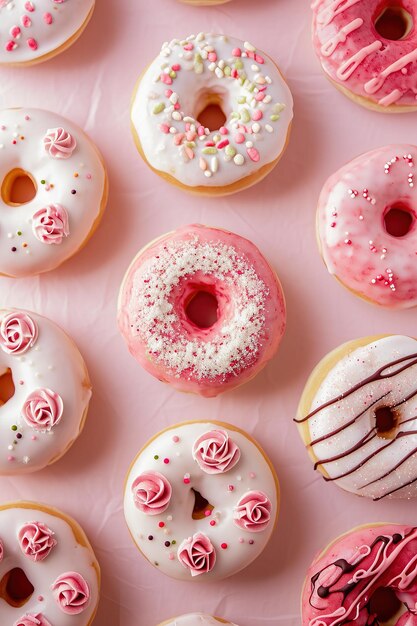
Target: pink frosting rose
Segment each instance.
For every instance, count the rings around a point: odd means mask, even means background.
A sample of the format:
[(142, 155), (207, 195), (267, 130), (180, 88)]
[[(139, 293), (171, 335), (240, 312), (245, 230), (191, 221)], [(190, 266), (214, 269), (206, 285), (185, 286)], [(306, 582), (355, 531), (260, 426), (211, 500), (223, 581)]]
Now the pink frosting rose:
[(171, 483), (160, 473), (153, 471), (149, 471), (143, 473), (137, 477), (132, 486), (132, 490), (135, 504), (139, 510), (149, 515), (156, 515), (165, 511), (168, 507), (171, 499), (172, 491)]
[(57, 544), (57, 542), (53, 536), (54, 532), (43, 523), (34, 521), (35, 522), (28, 522), (21, 527), (18, 534), (18, 538), (22, 552), (30, 559), (34, 561), (43, 561)]
[(234, 467), (238, 462), (240, 458), (240, 449), (229, 437), (228, 433), (223, 430), (213, 430), (205, 433), (195, 441), (193, 448), (193, 457), (203, 471), (209, 474), (216, 474), (228, 471)]
[(265, 530), (270, 521), (272, 504), (266, 494), (260, 491), (248, 491), (239, 501), (234, 511), (234, 523), (240, 528), (252, 532), (259, 532)]
[(56, 600), (63, 612), (72, 615), (78, 614), (84, 611), (88, 604), (90, 597), (90, 590), (88, 585), (84, 578), (79, 573), (73, 572), (66, 572), (58, 577), (51, 587), (52, 591), (54, 591)]
[(216, 561), (216, 554), (215, 549), (210, 540), (204, 533), (196, 533), (191, 537), (183, 541), (178, 548), (177, 556), (181, 564), (189, 569), (193, 577), (206, 573), (213, 569)]
[(41, 388), (34, 391), (27, 397), (22, 409), (22, 415), (28, 425), (36, 430), (44, 431), (45, 430), (50, 430), (59, 423), (63, 413), (63, 403), (62, 398), (58, 394), (47, 388)]
[(2, 319), (0, 325), (0, 345), (4, 352), (8, 354), (19, 355), (25, 352), (34, 345), (38, 335), (38, 330), (37, 325), (33, 319), (26, 313), (20, 311), (16, 311), (6, 314)]
[(46, 134), (43, 140), (45, 149), (51, 157), (58, 159), (66, 159), (71, 157), (76, 147), (77, 143), (74, 137), (67, 131), (63, 127), (52, 129), (48, 129)]
[(48, 244), (61, 244), (64, 238), (70, 234), (68, 213), (62, 205), (58, 204), (53, 204), (40, 209), (33, 215), (32, 222), (32, 229), (36, 238), (43, 243)]
[(23, 616), (15, 622), (14, 626), (51, 626), (50, 622), (40, 613), (36, 614), (27, 614)]

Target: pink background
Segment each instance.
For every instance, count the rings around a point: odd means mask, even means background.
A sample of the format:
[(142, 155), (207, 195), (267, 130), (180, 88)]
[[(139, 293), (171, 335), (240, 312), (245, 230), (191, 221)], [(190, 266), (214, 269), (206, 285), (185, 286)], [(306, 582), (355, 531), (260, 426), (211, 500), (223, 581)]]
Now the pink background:
[[(324, 78), (310, 44), (311, 11), (306, 0), (236, 0), (216, 8), (187, 7), (172, 0), (98, 0), (95, 14), (83, 37), (67, 52), (43, 65), (24, 69), (1, 69), (0, 107), (31, 106), (50, 108), (81, 124), (103, 151), (110, 175), (110, 202), (101, 226), (87, 248), (59, 269), (41, 277), (17, 280), (1, 279), (1, 304), (30, 308), (51, 317), (74, 337), (86, 359), (95, 389), (85, 433), (59, 463), (29, 477), (1, 478), (1, 500), (28, 498), (48, 502), (75, 516), (86, 529), (101, 563), (103, 576), (102, 596), (96, 623), (100, 626), (153, 626), (173, 615), (200, 610), (226, 617), (241, 626), (300, 625), (299, 598), (305, 572), (315, 552), (336, 535), (357, 524), (373, 521), (416, 522), (415, 503), (390, 501), (375, 503), (341, 492), (314, 473), (292, 421), (306, 377), (319, 358), (342, 341), (374, 333), (415, 333), (415, 311), (393, 313), (375, 308), (353, 297), (330, 278), (316, 251), (313, 219), (318, 193), (327, 176), (357, 154), (387, 143), (412, 141), (416, 115), (386, 116), (362, 109), (340, 95)], [(134, 254), (149, 240), (177, 226), (196, 221), (227, 228), (253, 240), (269, 258), (282, 279), (288, 305), (288, 329), (278, 356), (256, 379), (244, 387), (211, 401), (181, 394), (151, 378), (132, 360), (116, 328), (116, 299), (122, 276)], [(262, 184), (226, 199), (199, 199), (168, 185), (148, 170), (137, 154), (129, 130), (129, 103), (135, 80), (165, 40), (203, 30), (221, 32), (255, 43), (278, 61), (295, 96), (295, 119), (289, 149), (276, 170)], [(276, 466), (282, 485), (282, 509), (278, 527), (268, 550), (246, 571), (221, 583), (195, 585), (171, 580), (149, 565), (134, 547), (123, 520), (122, 501), (123, 482), (129, 461), (152, 434), (177, 421), (198, 418), (229, 420), (253, 434), (265, 448)]]

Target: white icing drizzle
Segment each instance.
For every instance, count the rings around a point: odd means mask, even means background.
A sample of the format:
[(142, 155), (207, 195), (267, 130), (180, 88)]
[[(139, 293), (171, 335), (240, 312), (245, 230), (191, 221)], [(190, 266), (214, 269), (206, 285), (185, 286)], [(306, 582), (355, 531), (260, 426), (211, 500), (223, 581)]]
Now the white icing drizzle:
[(377, 40), (371, 44), (364, 47), (353, 55), (342, 64), (338, 69), (336, 73), (338, 78), (342, 81), (346, 81), (356, 70), (359, 66), (368, 56), (381, 49), (382, 45), (383, 45), (381, 41)]

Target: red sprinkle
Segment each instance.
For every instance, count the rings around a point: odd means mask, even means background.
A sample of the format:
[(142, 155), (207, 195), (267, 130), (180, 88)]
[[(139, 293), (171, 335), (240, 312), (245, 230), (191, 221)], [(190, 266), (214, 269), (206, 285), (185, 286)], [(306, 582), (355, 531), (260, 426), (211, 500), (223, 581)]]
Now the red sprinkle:
[(19, 26), (14, 26), (10, 29), (10, 33), (11, 37), (16, 38), (17, 38), (20, 36), (21, 32), (21, 30)]
[(43, 18), (45, 22), (47, 25), (51, 25), (53, 22), (53, 18), (51, 14), (51, 13), (48, 12), (44, 14)]
[(175, 65), (172, 65), (172, 70), (177, 72), (181, 70), (181, 65), (177, 64), (173, 64)]
[(159, 522), (158, 526), (160, 527), (158, 528), (163, 528), (165, 525), (165, 523), (161, 521), (162, 522)]
[(22, 25), (26, 28), (29, 28), (32, 24), (31, 20), (28, 15), (23, 15), (21, 18)]
[(25, 6), (25, 9), (30, 12), (34, 12), (35, 10), (35, 8), (32, 2), (31, 1), (27, 1), (24, 6)]
[(211, 526), (213, 526), (217, 523), (216, 522), (215, 520), (211, 520), (210, 523)]
[(227, 549), (228, 545), (227, 543), (222, 543), (221, 546), (222, 549)]
[(164, 462), (165, 464), (169, 464), (170, 461), (169, 458), (164, 458)]
[(217, 148), (220, 149), (221, 149), (229, 145), (229, 141), (230, 140), (226, 139), (224, 140), (223, 140), (217, 144)]
[(38, 49), (38, 45), (35, 39), (31, 38), (30, 37), (27, 41), (28, 46), (33, 50), (37, 50)]
[(13, 41), (12, 42), (11, 40), (7, 42), (5, 46), (6, 51), (10, 52), (15, 50), (17, 48), (17, 44)]

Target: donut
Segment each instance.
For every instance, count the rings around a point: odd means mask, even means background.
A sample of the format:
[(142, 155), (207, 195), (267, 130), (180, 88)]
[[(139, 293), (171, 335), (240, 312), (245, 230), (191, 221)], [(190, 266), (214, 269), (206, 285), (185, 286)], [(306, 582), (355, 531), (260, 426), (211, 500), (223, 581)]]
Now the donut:
[(263, 551), (271, 536), (277, 520), (279, 508), (279, 486), (277, 477), (271, 463), (257, 442), (243, 431), (229, 424), (215, 421), (197, 421), (174, 425), (159, 433), (144, 446), (131, 464), (125, 484), (124, 503), (124, 514), (132, 538), (145, 558), (162, 572), (176, 579), (191, 581), (223, 579), (236, 573), (246, 567)]
[[(287, 145), (293, 113), (292, 95), (278, 68), (272, 60), (249, 43), (221, 35), (199, 33), (182, 40), (176, 39), (163, 45), (161, 52), (140, 77), (134, 92), (131, 115), (134, 139), (139, 152), (151, 169), (169, 182), (185, 190), (204, 195), (224, 195), (239, 191), (260, 181), (275, 167)], [(214, 107), (219, 115), (211, 119), (209, 127), (198, 119), (210, 107)]]
[(94, 144), (79, 127), (57, 114), (37, 109), (19, 109), (2, 110), (0, 116), (0, 274), (15, 277), (32, 275), (51, 270), (76, 253), (89, 239), (98, 225), (107, 201), (107, 178), (102, 158)]
[(93, 621), (99, 600), (100, 570), (92, 548), (84, 532), (77, 522), (64, 513), (44, 504), (23, 501), (0, 504), (0, 622), (6, 626), (76, 626), (89, 626)]
[(302, 595), (302, 626), (341, 626), (345, 624), (360, 626), (376, 626), (382, 623), (387, 626), (414, 626), (417, 622), (417, 528), (398, 524), (378, 524), (363, 525), (353, 529), (332, 541), (314, 560), (307, 573)]
[(77, 40), (86, 27), (93, 13), (95, 0), (0, 0), (0, 65), (17, 66), (27, 66), (46, 61), (67, 49)]
[(417, 197), (414, 182), (417, 147), (409, 145), (391, 145), (366, 153), (340, 169), (327, 180), (320, 195), (317, 212), (317, 236), (320, 253), (328, 270), (343, 285), (355, 294), (369, 302), (389, 308), (398, 309), (417, 306), (417, 229), (416, 225), (417, 209)]
[[(141, 250), (132, 262), (123, 280), (119, 296), (118, 315), (119, 328), (133, 357), (151, 374), (179, 390), (211, 397), (241, 385), (256, 375), (275, 354), (284, 332), (286, 315), (284, 297), (278, 278), (255, 245), (234, 233), (197, 224), (180, 228), (157, 239)], [(215, 309), (213, 318), (207, 321), (192, 317), (191, 308), (205, 296), (212, 299)]]
[(302, 438), (317, 469), (324, 475), (326, 481), (330, 481), (350, 492), (377, 500), (388, 497), (409, 498), (417, 496), (417, 393), (415, 384), (417, 373), (417, 339), (398, 335), (385, 335), (354, 340), (344, 344), (328, 354), (315, 368), (308, 381), (301, 398), (296, 421), (299, 427)]
[(363, 106), (383, 112), (408, 112), (417, 110), (417, 30), (415, 26), (417, 19), (417, 8), (414, 0), (313, 0), (313, 46), (326, 75), (335, 86), (348, 97)]
[(193, 613), (180, 616), (170, 620), (165, 621), (158, 626), (217, 626), (220, 624), (225, 624), (229, 626), (237, 626), (220, 618), (201, 613)]
[(83, 428), (91, 395), (91, 386), (84, 361), (73, 341), (52, 321), (35, 313), (17, 309), (0, 309), (0, 475), (34, 472), (58, 460), (68, 450)]

